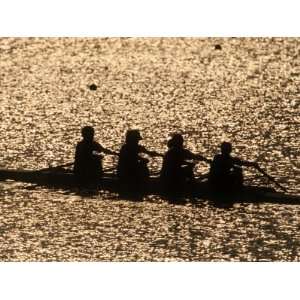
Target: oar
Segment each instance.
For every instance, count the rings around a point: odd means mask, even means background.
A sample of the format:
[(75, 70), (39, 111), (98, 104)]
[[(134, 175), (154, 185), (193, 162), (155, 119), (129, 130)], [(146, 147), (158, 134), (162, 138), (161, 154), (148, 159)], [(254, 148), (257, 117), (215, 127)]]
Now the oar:
[(44, 168), (39, 170), (37, 170), (37, 172), (46, 171), (52, 169), (61, 168), (68, 167), (74, 165), (74, 162), (70, 162), (72, 163), (68, 163), (61, 165), (53, 167)]
[(262, 169), (258, 166), (254, 167), (265, 176), (272, 182), (284, 191), (287, 192), (287, 189), (278, 183), (278, 182), (274, 180), (274, 178), (269, 175)]

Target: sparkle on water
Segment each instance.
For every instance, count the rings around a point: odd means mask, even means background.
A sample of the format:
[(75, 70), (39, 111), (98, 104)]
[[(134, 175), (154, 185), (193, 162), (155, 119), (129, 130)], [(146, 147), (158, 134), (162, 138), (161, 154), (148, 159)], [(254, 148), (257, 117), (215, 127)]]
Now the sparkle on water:
[[(248, 160), (255, 160), (292, 193), (300, 194), (300, 153), (299, 134), (300, 112), (300, 59), (300, 39), (291, 38), (257, 39), (135, 38), (78, 39), (70, 38), (46, 39), (38, 38), (0, 38), (0, 119), (1, 139), (0, 146), (0, 168), (36, 169), (72, 161), (76, 142), (80, 139), (80, 128), (84, 125), (95, 126), (97, 140), (104, 146), (118, 151), (128, 128), (139, 128), (144, 138), (142, 142), (148, 148), (163, 153), (170, 133), (179, 132), (184, 134), (187, 147), (208, 157), (212, 157), (224, 139), (234, 144), (234, 153)], [(217, 208), (206, 202), (197, 204), (173, 205), (159, 198), (150, 196), (138, 203), (120, 199), (115, 195), (102, 192), (96, 195), (49, 190), (19, 183), (0, 182), (0, 259), (19, 261), (96, 261), (100, 260), (137, 261), (200, 261), (241, 260), (253, 261), (275, 260), (298, 261), (300, 256), (299, 216), (300, 206), (261, 204), (236, 204), (231, 208)], [(266, 180), (252, 170), (246, 170), (247, 183), (267, 184)], [(150, 162), (151, 170), (158, 171), (162, 160), (158, 158)], [(200, 174), (208, 171), (208, 166), (202, 163), (197, 166), (196, 172)], [(116, 165), (116, 159), (107, 157), (105, 167)]]

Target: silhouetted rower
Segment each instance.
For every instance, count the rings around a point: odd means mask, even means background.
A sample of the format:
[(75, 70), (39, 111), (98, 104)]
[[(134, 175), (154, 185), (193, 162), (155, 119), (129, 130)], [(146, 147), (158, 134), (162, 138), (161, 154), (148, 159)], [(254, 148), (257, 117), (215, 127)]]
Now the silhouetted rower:
[(149, 170), (147, 165), (148, 159), (142, 157), (138, 154), (143, 153), (147, 154), (150, 156), (162, 156), (154, 151), (149, 151), (143, 146), (138, 144), (142, 138), (140, 134), (139, 130), (127, 130), (125, 142), (121, 148), (119, 155), (119, 159), (117, 169), (117, 174), (121, 181), (130, 185), (140, 185), (146, 182), (149, 177)]
[(258, 167), (258, 164), (255, 162), (244, 161), (239, 158), (231, 156), (232, 147), (231, 143), (227, 142), (223, 142), (221, 145), (221, 154), (215, 155), (211, 165), (209, 177), (209, 181), (211, 186), (214, 190), (228, 191), (233, 191), (242, 188), (243, 184), (243, 175), (241, 166), (249, 166)]
[(190, 151), (184, 147), (184, 142), (183, 138), (181, 134), (175, 134), (168, 142), (168, 147), (169, 149), (164, 156), (163, 163), (161, 171), (161, 179), (166, 188), (174, 189), (181, 189), (187, 181), (193, 182), (194, 176), (193, 169), (195, 164), (191, 162), (188, 162), (188, 160), (193, 160), (209, 162), (211, 161), (199, 154), (195, 154)]
[(81, 132), (83, 139), (78, 143), (76, 147), (74, 167), (74, 172), (78, 179), (82, 182), (86, 182), (97, 179), (101, 177), (103, 172), (102, 167), (102, 157), (100, 153), (110, 154), (112, 155), (116, 154), (116, 153), (101, 146), (98, 142), (94, 141), (94, 128), (90, 126), (86, 126), (82, 128)]

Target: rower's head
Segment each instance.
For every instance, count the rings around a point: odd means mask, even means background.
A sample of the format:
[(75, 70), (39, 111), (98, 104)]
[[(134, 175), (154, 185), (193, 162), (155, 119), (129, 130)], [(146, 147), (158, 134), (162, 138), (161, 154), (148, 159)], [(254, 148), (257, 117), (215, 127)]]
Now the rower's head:
[(90, 126), (86, 126), (81, 129), (81, 133), (84, 140), (90, 141), (94, 139), (94, 128)]
[(184, 141), (182, 135), (177, 133), (178, 134), (174, 134), (170, 140), (168, 142), (168, 147), (171, 148), (175, 147), (176, 148), (182, 148), (183, 146)]
[(221, 153), (224, 155), (230, 155), (231, 151), (232, 151), (232, 147), (231, 143), (227, 142), (223, 142), (221, 145)]
[(142, 138), (140, 134), (140, 131), (136, 129), (132, 129), (134, 130), (128, 130), (126, 134), (126, 143), (129, 144), (138, 144), (138, 143)]

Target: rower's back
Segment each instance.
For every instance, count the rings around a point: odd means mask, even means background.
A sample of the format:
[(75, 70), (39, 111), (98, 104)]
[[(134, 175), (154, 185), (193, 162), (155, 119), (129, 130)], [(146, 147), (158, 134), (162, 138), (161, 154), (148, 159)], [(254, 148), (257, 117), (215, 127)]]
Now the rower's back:
[(94, 130), (91, 126), (87, 126), (82, 128), (82, 135), (83, 139), (77, 144), (75, 153), (74, 172), (77, 178), (80, 182), (84, 182), (93, 180), (102, 177), (102, 165), (101, 156), (94, 153), (97, 152), (101, 152), (103, 148), (100, 144), (94, 141)]
[(193, 159), (189, 157), (189, 153), (188, 149), (173, 147), (169, 149), (168, 150), (164, 156), (163, 161), (162, 169), (161, 172), (162, 176), (172, 176), (173, 174), (177, 174), (181, 172), (181, 168), (183, 165), (186, 159)]
[(184, 148), (183, 144), (184, 144), (183, 138), (181, 134), (175, 134), (168, 142), (168, 150), (165, 154), (163, 160), (162, 168), (160, 177), (163, 184), (167, 189), (181, 189), (187, 180), (193, 179), (193, 169), (194, 165), (192, 163), (188, 163), (185, 161), (194, 158), (194, 154), (188, 150)]
[(239, 158), (233, 157), (231, 155), (232, 148), (231, 143), (223, 142), (221, 145), (221, 153), (215, 155), (213, 160), (211, 164), (209, 175), (209, 181), (213, 189), (220, 190), (231, 190), (241, 188), (243, 181), (242, 172), (241, 168), (237, 167), (242, 165), (242, 161)]
[(125, 143), (120, 149), (118, 166), (117, 169), (118, 176), (123, 178), (127, 173), (128, 175), (133, 173), (137, 170), (138, 166), (139, 158), (139, 145)]
[(119, 159), (117, 169), (117, 174), (119, 178), (122, 182), (127, 183), (132, 185), (139, 184), (143, 183), (149, 176), (149, 171), (147, 165), (147, 160), (141, 157), (140, 157), (139, 153), (144, 151), (144, 147), (138, 144), (141, 139), (142, 139), (138, 130), (128, 130), (126, 134), (126, 138), (125, 142), (122, 146), (119, 155)]

